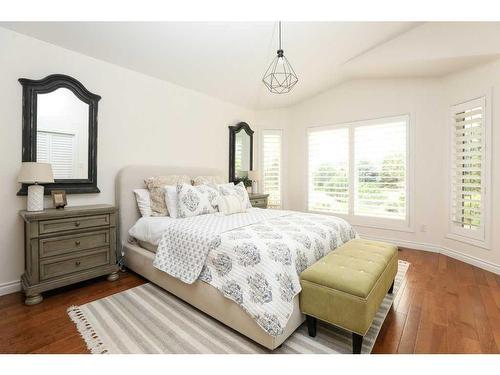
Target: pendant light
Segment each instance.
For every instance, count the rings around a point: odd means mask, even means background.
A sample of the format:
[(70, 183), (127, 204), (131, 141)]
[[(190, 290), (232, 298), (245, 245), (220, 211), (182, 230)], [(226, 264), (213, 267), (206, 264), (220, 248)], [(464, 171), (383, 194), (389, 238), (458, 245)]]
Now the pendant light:
[(277, 51), (277, 55), (269, 66), (262, 80), (271, 93), (281, 94), (290, 92), (298, 81), (298, 79), (291, 65), (285, 56), (282, 47), (282, 23), (278, 22), (279, 32), (279, 47)]

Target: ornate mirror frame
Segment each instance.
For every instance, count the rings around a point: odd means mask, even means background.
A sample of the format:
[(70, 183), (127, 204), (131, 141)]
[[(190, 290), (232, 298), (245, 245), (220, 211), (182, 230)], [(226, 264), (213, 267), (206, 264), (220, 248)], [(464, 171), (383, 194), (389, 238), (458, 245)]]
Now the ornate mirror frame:
[(249, 135), (250, 139), (250, 170), (253, 170), (253, 136), (254, 132), (246, 122), (240, 122), (236, 125), (227, 127), (229, 128), (229, 182), (234, 182), (236, 177), (235, 176), (235, 164), (234, 166), (235, 158), (235, 147), (236, 135), (239, 131), (243, 130)]
[[(101, 97), (88, 91), (80, 82), (70, 76), (59, 74), (55, 74), (39, 80), (33, 80), (20, 77), (19, 81), (23, 88), (23, 95), (22, 104), (23, 108), (22, 123), (22, 162), (31, 162), (36, 161), (37, 151), (37, 94), (43, 94), (52, 92), (60, 88), (66, 88), (75, 94), (77, 98), (89, 105), (88, 161), (88, 178), (84, 179), (61, 179), (49, 184), (43, 184), (45, 188), (45, 195), (50, 195), (52, 190), (65, 190), (67, 194), (92, 193), (99, 193), (100, 191), (97, 186), (97, 125), (98, 103)], [(27, 184), (23, 184), (17, 195), (27, 195)]]

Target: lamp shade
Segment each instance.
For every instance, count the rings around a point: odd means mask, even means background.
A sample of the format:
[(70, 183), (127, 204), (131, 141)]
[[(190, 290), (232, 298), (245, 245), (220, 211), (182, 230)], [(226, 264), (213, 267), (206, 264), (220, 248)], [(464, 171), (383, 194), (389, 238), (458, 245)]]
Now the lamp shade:
[(252, 171), (248, 171), (248, 178), (253, 181), (255, 181), (259, 179), (259, 172), (255, 170), (250, 170)]
[(23, 183), (31, 184), (38, 183), (54, 183), (53, 173), (52, 169), (51, 164), (47, 163), (27, 162), (23, 162), (21, 168), (18, 178), (18, 182)]

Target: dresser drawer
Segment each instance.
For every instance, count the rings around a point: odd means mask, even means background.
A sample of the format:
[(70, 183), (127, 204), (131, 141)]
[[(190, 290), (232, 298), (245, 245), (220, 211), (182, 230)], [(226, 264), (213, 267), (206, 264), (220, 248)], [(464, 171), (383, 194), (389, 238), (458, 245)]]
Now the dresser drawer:
[(257, 198), (259, 199), (254, 199), (250, 201), (253, 207), (266, 207), (267, 205), (267, 199), (265, 198)]
[(58, 258), (51, 258), (40, 260), (40, 280), (44, 280), (52, 278), (71, 274), (97, 267), (109, 264), (110, 259), (109, 258), (110, 252), (109, 248), (92, 251), (88, 251), (80, 255), (60, 257)]
[(101, 230), (99, 231), (95, 231), (83, 233), (40, 239), (39, 246), (40, 258), (43, 258), (52, 256), (65, 254), (77, 251), (104, 247), (110, 244), (110, 230)]
[(109, 215), (96, 215), (94, 216), (87, 216), (71, 218), (56, 219), (40, 221), (39, 224), (39, 235), (45, 234), (54, 233), (77, 229), (89, 228), (93, 227), (109, 225)]

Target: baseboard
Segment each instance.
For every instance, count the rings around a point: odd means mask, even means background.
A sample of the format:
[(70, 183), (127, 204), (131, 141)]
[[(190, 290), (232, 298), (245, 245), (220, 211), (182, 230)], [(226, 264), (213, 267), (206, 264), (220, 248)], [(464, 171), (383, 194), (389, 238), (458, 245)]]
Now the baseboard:
[(450, 257), (475, 266), (493, 273), (500, 275), (500, 266), (490, 262), (482, 260), (473, 256), (468, 255), (446, 247), (442, 247), (430, 244), (412, 241), (370, 236), (364, 236), (361, 237), (377, 241), (383, 241), (390, 242), (401, 247), (409, 248), (413, 250), (419, 250), (443, 254)]
[(392, 243), (400, 247), (411, 248), (411, 249), (420, 250), (437, 253), (441, 253), (441, 248), (435, 245), (430, 244), (404, 240), (388, 238), (386, 237), (379, 237), (362, 235), (361, 237), (372, 240), (377, 241), (383, 241)]
[(500, 275), (500, 266), (490, 262), (482, 260), (473, 256), (472, 256), (458, 252), (449, 248), (443, 247), (441, 253), (450, 257), (481, 268), (493, 273)]
[(20, 291), (21, 289), (21, 285), (20, 280), (14, 280), (16, 281), (5, 282), (7, 283), (0, 284), (0, 296)]

